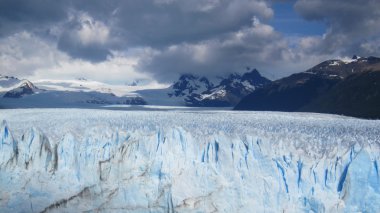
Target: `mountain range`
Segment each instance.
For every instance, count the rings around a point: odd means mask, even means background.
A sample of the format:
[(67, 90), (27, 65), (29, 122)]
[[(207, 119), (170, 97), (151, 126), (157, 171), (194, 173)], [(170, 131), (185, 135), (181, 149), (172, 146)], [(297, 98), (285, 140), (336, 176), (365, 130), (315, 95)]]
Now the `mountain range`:
[(182, 76), (171, 86), (172, 92), (168, 93), (169, 97), (183, 97), (186, 106), (207, 107), (229, 107), (234, 106), (245, 96), (249, 94), (258, 88), (260, 88), (271, 82), (271, 81), (264, 77), (255, 69), (250, 71), (243, 74), (233, 73), (224, 78), (220, 78), (218, 83), (216, 85), (205, 77), (200, 77), (188, 74)]
[(56, 107), (82, 107), (91, 108), (103, 105), (122, 104), (147, 104), (142, 98), (135, 94), (126, 92), (116, 95), (112, 92), (120, 92), (116, 86), (113, 89), (107, 88), (112, 85), (106, 85), (99, 82), (89, 81), (83, 79), (69, 80), (71, 81), (43, 80), (37, 81), (33, 83), (29, 80), (23, 79), (22, 80), (12, 76), (4, 76), (0, 75), (0, 108), (32, 108), (39, 107), (43, 108)]
[(339, 114), (358, 117), (369, 118), (380, 118), (380, 58), (372, 57), (359, 57), (355, 56), (350, 60), (329, 60), (321, 63), (304, 72), (294, 74), (290, 76), (272, 82), (264, 87), (254, 91), (243, 99), (236, 105), (235, 110), (281, 111), (296, 112), (314, 112)]
[(24, 79), (22, 80), (12, 76), (0, 76), (0, 108), (23, 108), (46, 107), (79, 107), (92, 108), (107, 105), (162, 105), (208, 107), (233, 107), (245, 96), (269, 83), (269, 80), (261, 76), (257, 70), (254, 69), (242, 74), (233, 73), (225, 77), (220, 77), (212, 81), (205, 77), (201, 77), (189, 74), (183, 74), (172, 85), (162, 88), (155, 88), (151, 86), (140, 86), (136, 83), (129, 85), (116, 86), (81, 78), (70, 80), (43, 80), (31, 81)]
[(163, 87), (142, 86), (137, 83), (126, 85), (116, 86), (81, 78), (73, 80), (39, 80), (35, 81), (23, 80), (10, 76), (0, 76), (0, 108), (61, 107), (76, 107), (95, 108), (107, 105), (155, 105), (201, 107), (232, 107), (236, 110), (274, 111), (331, 113), (366, 118), (380, 118), (380, 58), (374, 57), (362, 57), (355, 56), (350, 60), (327, 60), (303, 72), (293, 74), (287, 77), (272, 81), (264, 77), (255, 69), (247, 69), (247, 72), (241, 74), (233, 73), (223, 77), (215, 77), (211, 78), (189, 74), (180, 75), (178, 80), (167, 86)]

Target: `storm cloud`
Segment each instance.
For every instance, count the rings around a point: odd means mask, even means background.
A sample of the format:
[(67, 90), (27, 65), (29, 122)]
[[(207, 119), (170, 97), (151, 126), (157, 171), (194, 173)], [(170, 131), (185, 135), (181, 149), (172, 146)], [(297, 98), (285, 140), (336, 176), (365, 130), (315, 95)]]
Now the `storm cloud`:
[(380, 36), (380, 2), (376, 0), (361, 0), (363, 1), (351, 0), (344, 1), (336, 0), (298, 0), (295, 5), (295, 10), (306, 19), (312, 21), (320, 21), (325, 22), (328, 27), (325, 33), (321, 39), (316, 50), (322, 53), (337, 53), (348, 55), (358, 54), (363, 55), (378, 55), (380, 52), (380, 46), (379, 42)]
[[(295, 72), (302, 71), (320, 61), (333, 57), (342, 57), (355, 54), (368, 55), (378, 55), (380, 51), (380, 5), (374, 0), (357, 1), (319, 0), (277, 1), (255, 0), (124, 0), (94, 1), (80, 0), (1, 0), (0, 5), (0, 68), (2, 73), (37, 78), (68, 78), (83, 75), (88, 78), (111, 82), (126, 81), (132, 78), (149, 78), (163, 82), (173, 81), (182, 73), (192, 73), (209, 76), (215, 76), (244, 71), (247, 66), (258, 68), (266, 77), (277, 78)], [(272, 6), (273, 4), (294, 4), (295, 11), (304, 19), (312, 22), (323, 22), (326, 26), (326, 32), (322, 35), (287, 35), (271, 26), (271, 21), (276, 18), (276, 12)], [(109, 76), (106, 66), (112, 67), (115, 76)], [(77, 75), (71, 70), (77, 70)]]

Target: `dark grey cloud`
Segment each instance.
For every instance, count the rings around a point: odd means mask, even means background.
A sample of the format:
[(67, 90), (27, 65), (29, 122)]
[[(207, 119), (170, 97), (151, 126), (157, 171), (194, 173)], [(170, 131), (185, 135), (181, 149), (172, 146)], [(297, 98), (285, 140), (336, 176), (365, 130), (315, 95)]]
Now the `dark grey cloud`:
[(256, 17), (250, 26), (229, 34), (222, 38), (212, 39), (196, 43), (184, 43), (170, 46), (157, 52), (153, 52), (151, 57), (146, 57), (145, 60), (140, 61), (139, 69), (144, 70), (159, 70), (160, 72), (154, 73), (156, 79), (163, 81), (169, 82), (174, 79), (173, 73), (193, 73), (209, 77), (222, 76), (234, 72), (243, 72), (247, 66), (252, 67), (259, 67), (267, 71), (271, 69), (276, 69), (276, 61), (282, 61), (286, 60), (293, 54), (289, 51), (287, 42), (271, 26), (261, 23)]
[(55, 24), (66, 18), (67, 14), (66, 10), (70, 4), (68, 1), (62, 0), (49, 1), (43, 0), (0, 0), (0, 37), (8, 36), (19, 31), (27, 30), (30, 31), (38, 32), (46, 30), (51, 26), (49, 25)]
[(65, 34), (59, 39), (58, 44), (58, 46), (57, 46), (60, 50), (64, 51), (74, 58), (79, 58), (91, 61), (92, 62), (96, 62), (105, 61), (108, 57), (112, 56), (112, 55), (109, 49), (100, 45), (94, 44), (88, 45), (84, 45), (78, 41), (77, 40), (77, 39), (71, 37), (70, 35)]
[[(14, 48), (18, 51), (12, 50), (21, 38), (26, 46), (29, 40), (35, 41), (36, 49), (39, 45), (46, 49), (54, 52), (46, 65), (42, 59), (35, 62), (38, 57), (44, 58), (45, 54), (39, 51), (34, 54), (27, 54), (30, 59), (25, 58), (22, 63), (25, 70), (31, 65), (40, 73), (46, 73), (49, 68), (55, 72), (61, 72), (60, 64), (73, 68), (70, 64), (82, 64), (86, 69), (103, 70), (105, 64), (119, 63), (114, 69), (114, 73), (121, 73), (116, 70), (125, 65), (144, 75), (149, 75), (163, 82), (169, 82), (175, 79), (179, 73), (194, 73), (207, 76), (223, 75), (230, 72), (244, 71), (246, 66), (255, 67), (269, 75), (273, 74), (278, 77), (293, 72), (302, 71), (320, 60), (333, 57), (357, 54), (366, 55), (380, 55), (380, 5), (377, 0), (253, 0), (90, 0), (57, 0), (53, 1), (39, 0), (0, 0), (0, 43), (12, 41), (12, 46), (2, 46), (0, 54), (0, 60), (7, 65), (0, 68), (16, 70), (12, 65), (26, 48)], [(295, 38), (286, 37), (269, 25), (274, 15), (271, 5), (279, 2), (295, 2), (294, 8), (305, 20), (323, 22), (328, 26), (325, 35), (306, 36)], [(99, 79), (106, 74), (95, 73)], [(43, 68), (38, 69), (38, 64), (44, 64)], [(101, 64), (101, 69), (93, 68)]]
[[(176, 0), (112, 0), (108, 1), (96, 0), (92, 1), (78, 0), (55, 1), (33, 0), (6, 0), (0, 2), (0, 24), (7, 27), (0, 35), (7, 35), (12, 31), (23, 30), (38, 31), (59, 24), (65, 25), (65, 31), (61, 36), (66, 37), (58, 39), (63, 42), (58, 46), (63, 48), (64, 44), (70, 44), (69, 39), (75, 39), (72, 35), (67, 37), (67, 31), (74, 30), (79, 26), (67, 25), (68, 19), (72, 11), (83, 12), (110, 27), (110, 32), (120, 43), (112, 46), (96, 47), (83, 47), (85, 53), (87, 49), (97, 49), (104, 53), (104, 48), (143, 46), (164, 47), (168, 45), (183, 42), (194, 42), (237, 30), (242, 26), (249, 25), (251, 17), (255, 15), (263, 19), (269, 19), (274, 13), (263, 0), (196, 0), (192, 1)], [(70, 54), (80, 52), (80, 46), (75, 46), (75, 50), (70, 51), (71, 45), (62, 49)], [(73, 54), (72, 56), (77, 57), (83, 54)], [(74, 27), (71, 29), (67, 26)]]
[(354, 54), (361, 54), (365, 55), (372, 54), (380, 54), (380, 49), (378, 43), (380, 36), (380, 2), (377, 0), (347, 0), (343, 1), (339, 0), (298, 0), (295, 5), (295, 10), (304, 18), (311, 21), (324, 21), (329, 28), (321, 41), (315, 49), (321, 53), (335, 53), (337, 52), (343, 55)]
[(264, 1), (257, 0), (199, 0), (191, 1), (175, 0), (171, 1), (159, 0), (154, 1), (148, 0), (142, 0), (140, 1), (129, 1), (122, 4), (115, 13), (118, 18), (120, 26), (124, 29), (123, 34), (132, 44), (146, 44), (152, 46), (162, 46), (186, 42), (194, 42), (219, 36), (229, 32), (238, 30), (243, 26), (249, 25), (252, 17), (257, 16), (263, 19), (269, 19), (273, 12)]
[[(207, 52), (214, 59), (228, 61), (224, 58), (230, 53), (237, 52), (241, 55), (250, 50), (239, 47), (228, 47), (222, 43), (228, 40), (235, 33), (251, 25), (253, 17), (257, 17), (263, 21), (268, 21), (273, 15), (273, 11), (265, 0), (195, 0), (191, 1), (183, 0), (112, 0), (108, 1), (98, 0), (88, 1), (82, 0), (50, 1), (36, 0), (32, 1), (28, 0), (4, 0), (1, 4), (0, 24), (8, 26), (0, 35), (7, 36), (18, 31), (27, 31), (39, 35), (44, 39), (56, 40), (57, 48), (73, 57), (94, 62), (101, 62), (112, 56), (112, 51), (127, 51), (131, 48), (150, 49), (159, 54), (153, 56), (142, 55), (141, 61), (148, 63), (145, 57), (153, 58), (147, 65), (139, 64), (138, 68), (163, 80), (167, 74), (173, 76), (173, 73), (216, 70), (220, 67), (214, 61), (205, 61), (200, 66), (187, 58), (187, 54), (197, 54), (193, 48), (201, 43), (206, 44), (205, 48), (212, 48)], [(173, 53), (167, 50), (174, 46), (183, 49)], [(179, 61), (189, 66), (175, 67)], [(231, 57), (230, 63), (233, 59), (238, 59), (233, 64), (243, 61), (237, 57)], [(210, 41), (218, 43), (210, 46)], [(223, 73), (228, 68), (223, 68)], [(258, 43), (263, 41), (254, 41)]]

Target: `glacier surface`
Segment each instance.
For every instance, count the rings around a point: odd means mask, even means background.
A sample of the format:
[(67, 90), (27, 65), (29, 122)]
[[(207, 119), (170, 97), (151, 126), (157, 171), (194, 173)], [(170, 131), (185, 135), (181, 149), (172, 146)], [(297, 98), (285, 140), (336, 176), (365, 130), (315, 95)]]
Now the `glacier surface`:
[(132, 111), (68, 109), (15, 109), (0, 111), (0, 119), (4, 120), (0, 126), (0, 212), (377, 212), (380, 208), (379, 155), (380, 121), (358, 119), (333, 115), (302, 113), (207, 111)]

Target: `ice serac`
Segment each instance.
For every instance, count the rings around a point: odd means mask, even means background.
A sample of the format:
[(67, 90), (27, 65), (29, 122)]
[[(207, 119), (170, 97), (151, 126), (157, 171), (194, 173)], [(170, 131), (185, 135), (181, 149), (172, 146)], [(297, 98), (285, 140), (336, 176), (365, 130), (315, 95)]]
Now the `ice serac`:
[(1, 123), (0, 130), (1, 137), (0, 144), (0, 153), (1, 151), (0, 160), (0, 167), (5, 167), (9, 164), (16, 159), (18, 154), (17, 143), (13, 138), (12, 134), (10, 132), (7, 124), (5, 120)]
[[(221, 126), (213, 122), (217, 114), (175, 113), (171, 115), (160, 112), (150, 112), (124, 117), (121, 111), (102, 125), (88, 126), (75, 133), (76, 126), (69, 131), (64, 129), (63, 137), (53, 137), (53, 131), (47, 128), (43, 131), (37, 127), (23, 130), (17, 129), (19, 137), (14, 136), (4, 121), (0, 130), (1, 151), (0, 172), (0, 212), (74, 212), (83, 211), (106, 212), (253, 212), (338, 212), (376, 212), (380, 207), (380, 183), (378, 167), (379, 157), (379, 126), (377, 121), (368, 122), (352, 119), (314, 117), (312, 122), (308, 116), (289, 116), (278, 114), (254, 115), (262, 119), (260, 123), (238, 122), (240, 118), (238, 114), (231, 114), (229, 119), (235, 120), (236, 129), (223, 120)], [(181, 126), (167, 124), (166, 117), (190, 121)], [(210, 123), (199, 124), (203, 128), (195, 127), (192, 118), (203, 122), (202, 117)], [(148, 115), (155, 118), (148, 124), (144, 117)], [(101, 116), (94, 110), (93, 117)], [(126, 124), (115, 118), (125, 119)], [(352, 126), (355, 122), (362, 126)], [(251, 116), (245, 113), (242, 118)], [(133, 119), (141, 117), (142, 121)], [(307, 120), (310, 126), (305, 125)]]

